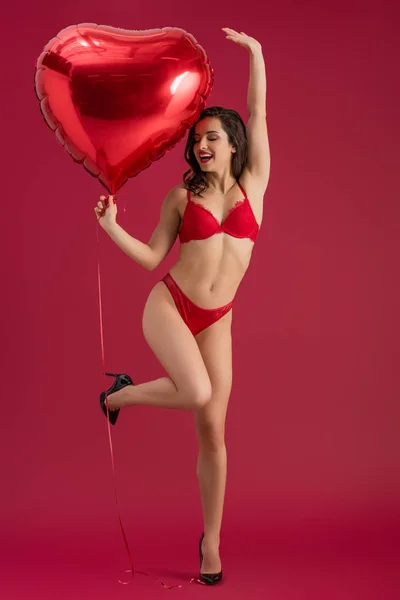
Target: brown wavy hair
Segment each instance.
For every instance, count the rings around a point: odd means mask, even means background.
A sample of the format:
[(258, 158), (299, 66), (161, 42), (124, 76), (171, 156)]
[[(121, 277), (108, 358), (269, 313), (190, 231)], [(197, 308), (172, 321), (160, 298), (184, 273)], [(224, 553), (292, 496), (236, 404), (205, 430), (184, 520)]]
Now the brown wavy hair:
[(232, 160), (231, 167), (233, 176), (238, 180), (247, 162), (248, 150), (246, 131), (245, 125), (239, 114), (234, 110), (216, 106), (204, 109), (201, 113), (196, 123), (190, 128), (185, 149), (185, 159), (191, 168), (184, 173), (183, 180), (185, 188), (194, 193), (199, 195), (208, 188), (208, 181), (206, 173), (203, 172), (196, 158), (193, 150), (195, 130), (197, 123), (207, 117), (215, 117), (220, 120), (222, 128), (227, 134), (229, 142), (236, 150), (232, 155)]

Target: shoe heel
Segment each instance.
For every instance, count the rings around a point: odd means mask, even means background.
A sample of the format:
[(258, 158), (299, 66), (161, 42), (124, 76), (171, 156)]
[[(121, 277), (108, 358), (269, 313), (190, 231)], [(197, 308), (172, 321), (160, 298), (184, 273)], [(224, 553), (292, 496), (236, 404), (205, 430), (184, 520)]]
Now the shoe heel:
[(200, 570), (202, 565), (203, 560), (202, 547), (202, 543), (204, 536), (204, 532), (203, 532), (200, 538), (199, 546), (200, 560)]
[(202, 583), (209, 585), (214, 585), (218, 583), (222, 580), (223, 575), (222, 570), (218, 573), (210, 574), (202, 574), (201, 569), (203, 561), (202, 546), (203, 539), (205, 534), (204, 535), (204, 531), (201, 536), (199, 545), (200, 561), (200, 571), (199, 576)]

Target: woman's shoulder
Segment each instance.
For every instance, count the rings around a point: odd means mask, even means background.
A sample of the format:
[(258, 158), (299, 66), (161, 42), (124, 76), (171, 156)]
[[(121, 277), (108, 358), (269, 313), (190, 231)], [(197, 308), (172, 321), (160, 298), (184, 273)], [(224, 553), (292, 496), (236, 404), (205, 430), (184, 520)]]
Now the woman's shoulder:
[(180, 193), (187, 192), (187, 189), (184, 183), (180, 183), (172, 188), (171, 191), (176, 191), (176, 193)]
[(187, 189), (185, 188), (184, 184), (178, 184), (170, 189), (167, 194), (166, 199), (167, 199), (173, 202), (175, 200), (179, 200), (183, 197), (185, 197), (187, 193)]
[(168, 195), (170, 198), (179, 202), (183, 199), (187, 197), (188, 190), (187, 189), (184, 184), (179, 184), (170, 189)]
[(186, 205), (187, 195), (187, 189), (184, 184), (178, 184), (169, 190), (165, 200), (169, 205), (175, 207), (181, 213)]

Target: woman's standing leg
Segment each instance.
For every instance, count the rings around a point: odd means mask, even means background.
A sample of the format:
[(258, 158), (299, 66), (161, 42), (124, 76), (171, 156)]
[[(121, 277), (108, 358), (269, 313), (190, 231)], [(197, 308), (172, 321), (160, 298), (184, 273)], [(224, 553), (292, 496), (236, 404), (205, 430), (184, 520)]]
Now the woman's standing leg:
[(227, 315), (196, 336), (197, 342), (210, 378), (212, 390), (211, 400), (195, 412), (195, 423), (199, 449), (197, 468), (197, 475), (199, 483), (203, 514), (205, 536), (202, 545), (203, 556), (202, 573), (218, 573), (221, 569), (221, 563), (219, 555), (220, 534), (223, 512), (227, 472), (227, 455), (224, 435), (226, 414), (232, 383), (232, 347), (231, 332), (232, 310)]

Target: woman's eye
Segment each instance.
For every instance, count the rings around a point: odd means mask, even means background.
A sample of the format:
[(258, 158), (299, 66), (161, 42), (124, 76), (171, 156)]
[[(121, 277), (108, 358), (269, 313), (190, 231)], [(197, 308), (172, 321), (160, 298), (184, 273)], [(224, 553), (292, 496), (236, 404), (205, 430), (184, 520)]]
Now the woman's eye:
[[(211, 138), (212, 137), (208, 138), (207, 137), (208, 141), (216, 141), (219, 139), (215, 137)], [(194, 139), (194, 142), (193, 143), (195, 144), (200, 142), (200, 140), (198, 139)]]

